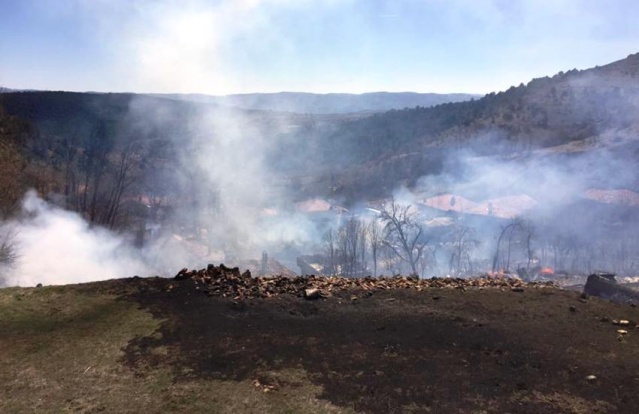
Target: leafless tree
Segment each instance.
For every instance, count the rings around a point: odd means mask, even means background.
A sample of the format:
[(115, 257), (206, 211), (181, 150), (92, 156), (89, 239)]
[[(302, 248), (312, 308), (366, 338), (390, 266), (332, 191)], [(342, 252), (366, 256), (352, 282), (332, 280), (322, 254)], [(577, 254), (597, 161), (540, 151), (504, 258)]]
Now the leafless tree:
[(508, 225), (502, 227), (497, 243), (493, 260), (493, 273), (500, 265), (504, 270), (509, 271), (513, 255), (516, 254), (515, 247), (519, 246), (521, 250), (520, 253), (525, 259), (529, 269), (533, 256), (532, 241), (535, 234), (535, 227), (531, 221), (516, 216)]
[(424, 275), (428, 272), (433, 272), (436, 274), (438, 271), (437, 255), (438, 245), (436, 244), (430, 244), (425, 247), (419, 262), (419, 266), (420, 274)]
[(525, 245), (527, 257), (527, 263), (526, 270), (530, 269), (532, 261), (533, 261), (534, 253), (533, 249), (532, 242), (536, 235), (536, 227), (532, 220), (524, 220), (522, 226)]
[(480, 243), (476, 236), (476, 232), (473, 228), (465, 226), (458, 226), (452, 231), (451, 236), (452, 247), (449, 262), (449, 269), (451, 273), (473, 272), (472, 252)]
[(364, 259), (366, 243), (365, 242), (365, 228), (362, 222), (354, 217), (350, 217), (338, 231), (339, 261), (340, 274), (350, 277), (357, 276), (365, 268)]
[(370, 247), (371, 256), (373, 263), (373, 276), (377, 276), (377, 265), (381, 246), (383, 245), (383, 229), (378, 220), (376, 219), (370, 221), (367, 231), (368, 235), (368, 239)]
[(140, 155), (136, 148), (136, 143), (132, 142), (123, 148), (119, 154), (115, 155), (114, 169), (108, 197), (103, 208), (103, 213), (99, 222), (113, 229), (120, 208), (122, 197), (128, 188), (133, 184), (137, 177), (135, 171), (139, 165), (140, 159)]
[(324, 265), (323, 273), (326, 275), (333, 275), (337, 274), (336, 264), (337, 260), (337, 250), (334, 230), (330, 229), (324, 236), (324, 241), (326, 261)]
[(402, 265), (401, 261), (392, 249), (384, 242), (380, 247), (380, 257), (384, 268), (392, 275), (396, 275), (401, 273), (401, 269)]
[(81, 210), (88, 215), (88, 218), (91, 223), (95, 223), (98, 219), (98, 210), (100, 202), (101, 185), (109, 163), (109, 155), (113, 145), (113, 138), (108, 132), (105, 123), (101, 122), (95, 127), (89, 140), (89, 144), (85, 150), (83, 159), (81, 165), (84, 172), (83, 194), (81, 206)]
[(392, 199), (391, 202), (385, 205), (381, 213), (381, 218), (384, 224), (384, 244), (391, 249), (400, 260), (409, 266), (410, 270), (413, 275), (418, 275), (418, 264), (423, 253), (424, 249), (427, 244), (423, 237), (423, 228), (418, 221), (418, 215), (413, 206), (401, 204)]

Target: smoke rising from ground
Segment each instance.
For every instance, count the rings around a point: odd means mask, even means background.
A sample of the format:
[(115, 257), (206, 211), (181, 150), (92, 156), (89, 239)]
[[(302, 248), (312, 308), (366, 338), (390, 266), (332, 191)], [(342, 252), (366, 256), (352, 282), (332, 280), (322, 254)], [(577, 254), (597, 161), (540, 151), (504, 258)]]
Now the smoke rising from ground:
[[(295, 208), (295, 194), (291, 194), (277, 168), (269, 163), (269, 155), (287, 122), (271, 122), (267, 128), (246, 113), (212, 108), (208, 111), (188, 115), (186, 133), (173, 138), (174, 159), (164, 172), (169, 189), (184, 198), (181, 202), (167, 201), (174, 208), (161, 223), (146, 223), (152, 235), (147, 235), (143, 247), (134, 247), (132, 234), (117, 234), (89, 224), (79, 215), (47, 203), (31, 192), (24, 197), (21, 218), (5, 225), (16, 229), (16, 246), (20, 256), (14, 268), (5, 270), (5, 285), (63, 284), (137, 275), (170, 275), (183, 266), (196, 267), (219, 261), (234, 264), (243, 259), (258, 259), (264, 249), (296, 271), (294, 260), (297, 254), (324, 252), (324, 237), (328, 228), (336, 228), (350, 216), (333, 214), (327, 223), (319, 223)], [(414, 188), (399, 188), (394, 193), (395, 200), (403, 204), (412, 204), (422, 208), (426, 253), (422, 269), (425, 276), (489, 270), (501, 229), (516, 215), (529, 220), (535, 231), (532, 241), (533, 257), (527, 257), (521, 243), (513, 249), (513, 266), (523, 266), (526, 262), (582, 271), (598, 268), (629, 273), (637, 264), (632, 257), (619, 258), (631, 246), (633, 226), (628, 221), (626, 206), (616, 204), (598, 205), (597, 209), (575, 210), (575, 205), (587, 201), (584, 197), (588, 189), (633, 189), (636, 185), (632, 160), (613, 148), (594, 151), (527, 151), (508, 156), (478, 156), (468, 151), (450, 150), (442, 174), (422, 177)], [(141, 131), (149, 131), (167, 112), (134, 99), (129, 112)], [(446, 203), (424, 213), (426, 200), (446, 193), (454, 195)], [(462, 269), (452, 266), (455, 250), (464, 252), (466, 264)], [(354, 215), (370, 222), (371, 217), (358, 215), (362, 208), (352, 208)], [(302, 153), (290, 156), (309, 157), (313, 155)], [(463, 208), (466, 199), (475, 204)], [(379, 264), (382, 273), (391, 271)], [(292, 247), (292, 252), (277, 254)]]
[[(176, 222), (197, 224), (196, 232), (202, 231), (212, 248), (223, 248), (234, 255), (259, 254), (266, 245), (286, 239), (305, 243), (312, 239), (312, 225), (294, 209), (295, 195), (290, 193), (287, 177), (280, 173), (299, 157), (304, 158), (312, 154), (296, 154), (293, 143), (285, 157), (273, 158), (274, 149), (282, 145), (281, 138), (291, 127), (290, 117), (279, 114), (245, 111), (218, 107), (212, 105), (188, 114), (181, 120), (186, 126), (171, 138), (172, 158), (165, 169), (165, 175), (170, 177), (169, 190), (184, 197), (184, 201), (173, 210), (172, 219)], [(143, 124), (153, 125), (163, 118), (162, 110), (158, 112), (157, 103), (134, 99), (131, 103), (130, 116)]]
[(142, 261), (133, 255), (121, 238), (114, 234), (103, 229), (90, 227), (78, 214), (61, 209), (39, 198), (34, 191), (29, 191), (22, 202), (22, 212), (20, 218), (6, 225), (16, 230), (14, 241), (19, 255), (15, 264), (6, 278), (6, 285), (33, 286), (38, 283), (49, 284), (60, 284), (100, 280), (131, 275), (144, 271), (145, 267)]
[[(179, 115), (172, 113), (164, 105), (133, 97), (125, 120), (134, 132), (124, 132), (117, 140), (135, 138), (134, 146), (146, 169), (123, 199), (123, 203), (132, 203), (149, 211), (145, 222), (134, 224), (118, 234), (96, 225), (92, 226), (80, 215), (44, 201), (32, 191), (25, 195), (20, 218), (5, 225), (16, 229), (15, 244), (20, 256), (14, 267), (6, 270), (5, 285), (64, 284), (138, 275), (171, 275), (184, 266), (203, 266), (210, 262), (225, 261), (231, 265), (241, 259), (257, 259), (263, 251), (294, 250), (285, 259), (294, 265), (296, 251), (314, 244), (319, 240), (315, 224), (294, 209), (294, 200), (285, 188), (283, 177), (277, 175), (273, 166), (267, 164), (267, 157), (279, 134), (287, 125), (272, 120), (265, 126), (261, 119), (242, 112), (213, 107)], [(164, 136), (171, 138), (160, 146), (167, 154), (154, 153), (150, 147), (157, 144), (158, 129), (171, 128), (176, 124), (182, 125), (178, 131)], [(50, 195), (62, 205), (69, 203), (62, 195)], [(157, 200), (145, 206), (140, 199)], [(281, 159), (279, 166), (288, 161)]]
[(3, 233), (11, 232), (11, 242), (16, 252), (16, 261), (10, 266), (6, 266), (2, 270), (4, 284), (8, 286), (33, 286), (39, 283), (46, 285), (78, 283), (133, 276), (167, 275), (187, 261), (192, 259), (191, 253), (170, 238), (159, 239), (143, 248), (133, 247), (132, 239), (97, 226), (92, 226), (77, 213), (65, 210), (40, 198), (34, 191), (28, 191), (22, 202), (22, 209), (19, 218), (5, 223), (2, 228)]
[[(420, 267), (422, 275), (465, 274), (502, 266), (514, 268), (539, 264), (572, 271), (588, 271), (599, 268), (627, 273), (638, 270), (633, 206), (611, 192), (613, 201), (592, 200), (593, 190), (637, 190), (636, 167), (637, 135), (627, 124), (637, 114), (622, 88), (610, 96), (600, 93), (586, 101), (583, 85), (572, 85), (565, 105), (555, 102), (556, 107), (573, 115), (545, 114), (545, 134), (527, 130), (526, 108), (501, 109), (512, 118), (523, 117), (518, 129), (486, 125), (479, 115), (465, 130), (458, 124), (453, 131), (394, 148), (389, 145), (367, 164), (351, 154), (374, 142), (366, 135), (371, 131), (351, 129), (345, 120), (335, 122), (319, 117), (240, 110), (139, 96), (111, 98), (108, 105), (118, 102), (126, 113), (109, 119), (110, 106), (98, 115), (97, 134), (87, 133), (84, 141), (64, 149), (100, 155), (101, 145), (115, 152), (100, 159), (116, 158), (121, 148), (136, 148), (130, 158), (141, 172), (122, 199), (136, 220), (119, 222), (130, 233), (116, 234), (86, 223), (81, 216), (51, 205), (29, 193), (24, 199), (22, 216), (14, 223), (20, 259), (7, 284), (64, 283), (158, 273), (167, 276), (184, 266), (202, 266), (219, 260), (234, 265), (245, 259), (258, 259), (264, 250), (294, 269), (296, 254), (325, 252), (326, 230), (336, 230), (351, 217), (369, 220), (361, 211), (371, 200), (363, 190), (359, 209), (353, 202), (348, 212), (327, 209), (313, 217), (295, 207), (301, 197), (291, 191), (293, 178), (304, 179), (314, 195), (329, 197), (369, 173), (369, 167), (381, 160), (379, 172), (389, 165), (388, 189), (402, 180), (417, 184), (395, 190), (394, 199), (420, 215), (413, 220), (424, 228), (419, 245), (426, 253)], [(83, 212), (92, 220), (96, 217), (86, 206), (91, 185), (105, 187), (111, 184), (98, 169), (82, 168), (95, 160), (76, 161), (78, 180), (74, 180), (76, 203), (66, 204)], [(410, 176), (413, 164), (398, 173), (384, 157), (406, 162), (416, 153), (423, 164), (432, 148), (444, 171), (415, 180)], [(521, 218), (518, 235), (508, 234), (508, 259), (500, 259), (499, 239), (511, 219)], [(577, 124), (579, 141), (570, 142), (561, 135), (565, 125)], [(382, 130), (391, 119), (379, 115), (376, 130)], [(378, 180), (361, 180), (375, 188), (384, 177), (370, 175)], [(368, 264), (362, 258), (361, 269), (350, 274), (365, 274)], [(525, 92), (523, 85), (500, 99)], [(328, 136), (317, 124), (330, 124)], [(407, 271), (389, 265), (387, 271)], [(106, 122), (116, 124), (107, 133)], [(549, 141), (557, 146), (542, 149)], [(324, 150), (335, 143), (336, 151)], [(81, 211), (77, 199), (85, 200)], [(353, 145), (338, 146), (343, 140)], [(388, 140), (403, 138), (396, 134)]]
[[(639, 270), (639, 253), (635, 246), (637, 199), (636, 161), (631, 155), (637, 146), (637, 142), (628, 141), (618, 147), (606, 145), (605, 136), (615, 131), (605, 131), (603, 137), (550, 149), (514, 152), (507, 156), (478, 156), (466, 151), (451, 151), (442, 175), (421, 177), (414, 190), (412, 202), (421, 202), (436, 209), (427, 213), (434, 216), (453, 218), (445, 231), (449, 235), (439, 239), (440, 254), (434, 267), (441, 273), (451, 272), (451, 247), (456, 244), (460, 229), (472, 229), (472, 236), (478, 243), (468, 249), (468, 261), (475, 261), (474, 270), (489, 270), (497, 264), (497, 268), (505, 267), (504, 261), (495, 259), (499, 249), (506, 249), (511, 271), (519, 267), (546, 266), (569, 272), (584, 273), (601, 270), (630, 274)], [(516, 219), (520, 220), (516, 226), (518, 234), (513, 236), (506, 230), (503, 244), (498, 248), (499, 237), (507, 226), (514, 223)], [(432, 234), (443, 229), (435, 227), (430, 229)], [(435, 197), (445, 193), (449, 196)]]

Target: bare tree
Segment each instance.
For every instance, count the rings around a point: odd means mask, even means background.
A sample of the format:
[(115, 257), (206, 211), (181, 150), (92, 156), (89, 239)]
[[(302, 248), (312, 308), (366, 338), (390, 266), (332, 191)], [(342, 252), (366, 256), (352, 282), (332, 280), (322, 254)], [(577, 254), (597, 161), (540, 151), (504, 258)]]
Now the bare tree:
[(112, 228), (114, 227), (121, 203), (122, 196), (126, 191), (137, 178), (133, 171), (139, 166), (140, 156), (137, 150), (135, 149), (136, 143), (132, 142), (122, 149), (115, 164), (115, 169), (108, 197), (104, 206), (104, 211), (101, 218), (101, 223)]
[(396, 275), (401, 273), (401, 261), (392, 249), (384, 242), (380, 247), (380, 255), (381, 261), (385, 269), (392, 275)]
[(377, 266), (380, 249), (383, 244), (383, 229), (376, 218), (369, 223), (367, 231), (373, 265), (373, 276), (377, 276)]
[(334, 230), (330, 229), (324, 236), (325, 253), (327, 260), (324, 266), (323, 273), (326, 275), (335, 275), (337, 272), (336, 265), (337, 257), (337, 250), (336, 245), (335, 234)]
[(331, 264), (326, 266), (332, 268), (332, 273), (350, 277), (355, 277), (363, 275), (366, 271), (366, 256), (368, 249), (366, 238), (367, 228), (361, 220), (355, 217), (352, 217), (347, 220), (336, 230), (332, 230), (327, 233), (324, 239), (327, 260)]
[(480, 243), (476, 236), (475, 229), (467, 226), (458, 226), (451, 232), (452, 249), (449, 260), (449, 271), (457, 273), (471, 272), (473, 271), (472, 252)]
[(81, 165), (84, 172), (83, 197), (82, 196), (81, 210), (88, 215), (89, 220), (92, 224), (97, 221), (97, 211), (102, 180), (109, 163), (108, 157), (113, 145), (112, 137), (108, 132), (104, 122), (100, 122), (93, 131), (88, 146), (85, 150), (85, 156)]
[(530, 270), (531, 264), (533, 260), (534, 252), (533, 253), (532, 241), (534, 237), (535, 239), (536, 233), (536, 227), (532, 221), (533, 220), (524, 220), (522, 227), (525, 245), (526, 249), (527, 260), (526, 271)]
[(436, 244), (430, 244), (425, 247), (419, 262), (420, 275), (424, 275), (430, 271), (437, 273), (438, 271), (437, 255), (438, 245)]
[(381, 218), (384, 224), (384, 244), (390, 248), (401, 261), (408, 265), (413, 275), (418, 275), (418, 264), (423, 253), (426, 243), (423, 238), (423, 228), (418, 221), (418, 214), (411, 205), (404, 205), (399, 203), (392, 199), (390, 203), (385, 205), (381, 213)]
[(535, 228), (532, 222), (519, 217), (515, 217), (508, 225), (502, 227), (497, 243), (496, 249), (493, 258), (493, 263), (492, 270), (495, 272), (501, 263), (504, 270), (509, 271), (513, 255), (516, 255), (515, 247), (520, 246), (520, 254), (526, 259), (526, 269), (528, 269), (533, 258), (532, 240), (535, 234)]
[(351, 217), (346, 222), (338, 231), (338, 240), (341, 274), (350, 277), (355, 276), (357, 272), (359, 247), (360, 241), (360, 231), (361, 223), (355, 218)]

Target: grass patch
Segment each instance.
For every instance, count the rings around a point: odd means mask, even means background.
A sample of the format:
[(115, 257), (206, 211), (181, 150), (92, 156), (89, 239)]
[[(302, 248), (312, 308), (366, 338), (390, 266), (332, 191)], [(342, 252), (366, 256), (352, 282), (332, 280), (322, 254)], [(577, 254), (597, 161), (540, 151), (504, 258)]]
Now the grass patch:
[[(161, 364), (134, 370), (122, 363), (123, 349), (132, 339), (160, 335), (159, 328), (164, 321), (156, 319), (132, 301), (123, 300), (108, 290), (92, 289), (81, 285), (35, 288), (9, 288), (0, 290), (0, 413), (92, 413), (97, 412), (120, 413), (212, 413), (329, 413), (346, 412), (316, 398), (323, 390), (312, 383), (302, 369), (263, 373), (259, 379), (238, 382), (204, 379), (175, 379), (175, 366)], [(169, 349), (158, 348), (154, 350), (160, 360), (169, 354)]]
[(139, 310), (135, 304), (117, 299), (114, 295), (80, 292), (70, 286), (37, 288), (13, 288), (0, 290), (0, 350), (2, 357), (0, 364), (0, 412), (90, 412), (118, 407), (129, 413), (128, 402), (136, 398), (130, 389), (139, 385), (130, 371), (117, 362), (122, 353), (121, 349), (136, 335), (152, 335), (157, 329), (161, 321), (154, 319), (148, 312)]

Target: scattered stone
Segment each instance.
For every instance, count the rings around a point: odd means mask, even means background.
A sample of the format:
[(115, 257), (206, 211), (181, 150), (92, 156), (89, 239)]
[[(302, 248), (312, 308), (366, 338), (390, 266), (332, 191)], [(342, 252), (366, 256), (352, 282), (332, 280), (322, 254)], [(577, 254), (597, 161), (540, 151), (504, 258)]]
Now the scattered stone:
[(597, 378), (596, 376), (591, 374), (592, 375), (588, 375), (586, 378), (587, 381), (592, 382), (598, 379)]
[(613, 320), (612, 323), (617, 326), (622, 326), (626, 327), (630, 325), (630, 321), (622, 319), (623, 320)]
[(576, 307), (574, 306), (570, 306), (569, 308), (570, 312), (576, 312)]
[(304, 298), (309, 300), (320, 299), (318, 298), (323, 298), (325, 297), (319, 289), (313, 288), (309, 288), (311, 289), (305, 289), (304, 292)]
[(187, 268), (183, 268), (178, 272), (174, 278), (176, 280), (182, 280), (187, 279), (193, 276), (193, 272), (189, 272)]
[(265, 393), (271, 392), (275, 390), (275, 386), (273, 385), (269, 385), (261, 383), (260, 381), (256, 379), (256, 380), (253, 381), (253, 385), (260, 390)]
[[(373, 291), (399, 289), (413, 289), (417, 291), (422, 291), (426, 289), (457, 289), (461, 290), (487, 288), (511, 289), (516, 292), (523, 292), (524, 287), (533, 288), (557, 288), (552, 282), (524, 282), (518, 279), (505, 277), (482, 277), (465, 279), (459, 278), (443, 278), (421, 279), (401, 276), (389, 277), (371, 277), (357, 278), (306, 276), (289, 277), (283, 276), (253, 277), (249, 271), (241, 273), (238, 267), (230, 268), (221, 263), (218, 267), (210, 263), (205, 269), (195, 270), (181, 269), (174, 278), (177, 281), (191, 280), (202, 291), (209, 296), (224, 297), (240, 300), (250, 298), (268, 298), (276, 295), (289, 294), (310, 299), (326, 298), (334, 292), (356, 289), (365, 291), (365, 294), (358, 294), (358, 298), (373, 296)], [(438, 300), (439, 296), (435, 295), (432, 300)]]
[(617, 329), (617, 333), (621, 335), (624, 335), (628, 334), (628, 331), (623, 329), (619, 329), (618, 331)]

